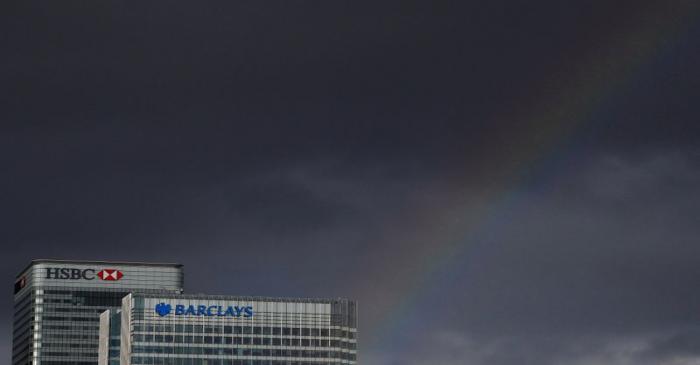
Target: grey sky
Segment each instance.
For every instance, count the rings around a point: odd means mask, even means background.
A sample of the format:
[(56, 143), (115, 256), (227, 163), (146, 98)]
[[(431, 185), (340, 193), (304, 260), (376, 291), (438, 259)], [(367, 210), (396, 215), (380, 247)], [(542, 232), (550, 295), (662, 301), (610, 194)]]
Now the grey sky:
[(662, 2), (409, 2), (182, 2), (163, 3), (8, 1), (0, 5), (0, 162), (1, 274), (6, 283), (0, 354), (9, 359), (12, 278), (32, 258), (177, 261), (186, 265), (186, 291), (248, 295), (350, 297), (360, 301), (360, 363), (367, 365), (530, 365), (684, 365), (700, 363), (700, 302), (696, 282), (699, 276), (700, 136), (697, 81), (700, 77), (700, 9), (694, 1)]

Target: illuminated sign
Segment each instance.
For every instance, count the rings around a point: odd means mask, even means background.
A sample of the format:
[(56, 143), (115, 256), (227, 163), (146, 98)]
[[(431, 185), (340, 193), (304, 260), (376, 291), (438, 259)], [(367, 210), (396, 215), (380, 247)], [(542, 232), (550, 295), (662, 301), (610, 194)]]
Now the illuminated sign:
[[(196, 316), (219, 317), (240, 317), (249, 318), (254, 315), (252, 306), (228, 306), (212, 305), (208, 306), (204, 305), (191, 305), (187, 306), (179, 304), (175, 306), (173, 314), (177, 316)], [(173, 308), (171, 304), (164, 303), (160, 303), (155, 306), (155, 312), (162, 317), (169, 315), (173, 312)]]

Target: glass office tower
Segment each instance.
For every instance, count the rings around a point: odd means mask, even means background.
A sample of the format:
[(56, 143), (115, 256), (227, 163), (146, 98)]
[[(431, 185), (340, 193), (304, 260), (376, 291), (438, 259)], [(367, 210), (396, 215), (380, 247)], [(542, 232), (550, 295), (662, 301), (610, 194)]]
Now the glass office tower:
[(106, 310), (119, 308), (123, 297), (134, 290), (157, 292), (181, 293), (183, 289), (183, 278), (182, 265), (176, 264), (87, 261), (33, 260), (17, 277), (14, 290), (14, 310), (12, 365), (96, 365), (98, 358), (99, 315)]
[(355, 302), (345, 299), (298, 299), (251, 297), (196, 295), (157, 295), (141, 293), (133, 293), (124, 298), (121, 309), (104, 312), (101, 317), (99, 365), (306, 365), (357, 364), (357, 307)]

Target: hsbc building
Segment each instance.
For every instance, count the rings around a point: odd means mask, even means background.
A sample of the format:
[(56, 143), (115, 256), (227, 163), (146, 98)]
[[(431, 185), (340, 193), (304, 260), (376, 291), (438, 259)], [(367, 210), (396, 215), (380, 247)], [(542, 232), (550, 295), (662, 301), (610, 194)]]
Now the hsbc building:
[(123, 297), (132, 292), (181, 294), (183, 290), (183, 271), (181, 264), (89, 261), (33, 260), (16, 278), (14, 289), (14, 305), (12, 365), (93, 365), (97, 364), (100, 313), (121, 307)]

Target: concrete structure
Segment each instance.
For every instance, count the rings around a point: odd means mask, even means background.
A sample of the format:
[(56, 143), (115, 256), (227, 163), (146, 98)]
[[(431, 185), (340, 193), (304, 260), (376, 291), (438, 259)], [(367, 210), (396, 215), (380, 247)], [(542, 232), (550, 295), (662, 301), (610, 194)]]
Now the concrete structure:
[(12, 365), (97, 365), (98, 358), (99, 315), (106, 310), (115, 310), (122, 306), (122, 298), (133, 291), (183, 293), (183, 278), (182, 265), (176, 264), (88, 261), (34, 260), (18, 275), (15, 283), (14, 302)]
[(345, 299), (300, 299), (224, 296), (160, 294), (134, 292), (123, 298), (121, 309), (106, 311), (100, 318), (99, 365), (285, 365), (357, 364), (357, 307), (355, 302)]

